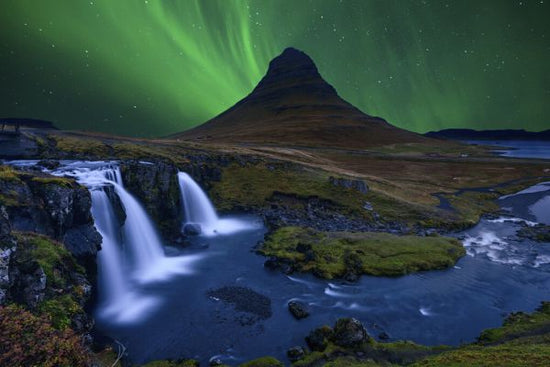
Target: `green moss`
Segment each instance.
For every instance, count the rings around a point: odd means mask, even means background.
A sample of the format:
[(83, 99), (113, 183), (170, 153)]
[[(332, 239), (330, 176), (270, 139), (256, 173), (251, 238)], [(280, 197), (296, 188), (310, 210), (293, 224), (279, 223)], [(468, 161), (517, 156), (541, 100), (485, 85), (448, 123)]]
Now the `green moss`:
[(23, 235), (19, 234), (18, 239), (31, 249), (31, 255), (43, 269), (50, 286), (57, 287), (61, 287), (65, 286), (67, 281), (66, 276), (63, 272), (63, 268), (71, 268), (83, 274), (85, 271), (74, 259), (61, 243), (59, 243), (44, 236), (27, 234)]
[(272, 357), (268, 356), (264, 357), (263, 357), (249, 361), (239, 365), (239, 367), (281, 367), (285, 366), (278, 360)]
[(74, 182), (74, 180), (68, 178), (58, 177), (33, 177), (32, 180), (34, 182), (45, 185), (50, 184), (56, 185), (69, 188), (73, 186)]
[(264, 164), (239, 166), (232, 165), (223, 169), (221, 182), (214, 182), (210, 193), (218, 208), (222, 210), (228, 210), (238, 207), (262, 207), (278, 202), (278, 196), (285, 196), (296, 199), (294, 203), (290, 200), (283, 204), (294, 205), (299, 208), (302, 200), (313, 197), (318, 198), (334, 204), (337, 209), (346, 214), (359, 215), (363, 217), (370, 217), (370, 215), (363, 207), (366, 196), (355, 190), (332, 185), (329, 181), (329, 174), (320, 170), (314, 170), (291, 165), (279, 166), (268, 166)]
[(550, 332), (550, 302), (543, 302), (536, 312), (529, 314), (518, 312), (510, 314), (505, 320), (502, 327), (492, 329), (488, 329), (482, 332), (479, 338), (479, 342), (482, 344), (486, 344), (500, 342), (528, 335), (544, 332)]
[(56, 145), (57, 149), (65, 152), (72, 153), (81, 154), (89, 156), (102, 157), (108, 156), (111, 150), (111, 147), (98, 139), (82, 137), (83, 136), (55, 135), (51, 135), (50, 138), (52, 138)]
[(82, 313), (83, 311), (80, 305), (74, 300), (73, 296), (69, 294), (64, 295), (47, 300), (41, 303), (38, 310), (42, 313), (46, 315), (54, 327), (61, 330), (69, 327), (71, 323), (71, 319), (75, 314)]
[(531, 344), (515, 345), (512, 343), (508, 343), (496, 346), (471, 346), (433, 356), (411, 365), (417, 367), (462, 366), (487, 367), (491, 366), (498, 367), (504, 366), (515, 367), (521, 367), (528, 366), (532, 367), (539, 366), (547, 366), (550, 359), (550, 344), (547, 340), (546, 344)]
[(3, 181), (12, 181), (19, 182), (20, 180), (18, 176), (18, 174), (16, 170), (9, 166), (4, 165), (0, 165), (0, 180)]
[(312, 272), (321, 277), (329, 279), (344, 276), (348, 273), (373, 275), (378, 276), (395, 276), (423, 270), (441, 269), (452, 266), (465, 252), (460, 242), (453, 238), (441, 237), (398, 236), (386, 233), (365, 232), (361, 233), (353, 233), (341, 232), (333, 233), (323, 232), (297, 227), (283, 227), (268, 235), (264, 244), (260, 250), (260, 254), (290, 261), (297, 270), (303, 272)]

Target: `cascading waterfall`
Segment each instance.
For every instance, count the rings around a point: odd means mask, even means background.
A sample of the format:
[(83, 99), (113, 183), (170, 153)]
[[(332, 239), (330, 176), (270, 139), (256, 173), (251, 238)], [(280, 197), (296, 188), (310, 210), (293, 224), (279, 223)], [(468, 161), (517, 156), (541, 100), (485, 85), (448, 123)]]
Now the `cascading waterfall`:
[(178, 175), (178, 180), (181, 192), (185, 216), (187, 223), (196, 223), (209, 229), (215, 229), (217, 223), (219, 219), (217, 215), (214, 207), (207, 196), (200, 187), (187, 173), (179, 172)]
[[(200, 254), (174, 257), (165, 256), (161, 242), (150, 219), (138, 201), (124, 188), (120, 171), (117, 165), (105, 162), (72, 162), (51, 173), (57, 175), (70, 175), (90, 190), (92, 199), (92, 214), (96, 228), (102, 237), (102, 250), (98, 252), (100, 299), (102, 303), (98, 315), (120, 323), (136, 321), (159, 304), (159, 299), (142, 295), (139, 288), (132, 280), (137, 280), (141, 283), (163, 280), (175, 274), (189, 274), (192, 270), (192, 263), (201, 258)], [(119, 228), (112, 204), (105, 190), (108, 186), (113, 187), (122, 205), (126, 215), (125, 223)], [(126, 262), (122, 249), (126, 250), (132, 262)]]
[(238, 231), (254, 228), (254, 224), (236, 219), (223, 218), (219, 218), (213, 205), (206, 194), (194, 180), (186, 172), (179, 172), (178, 177), (185, 218), (184, 224), (191, 224), (200, 225), (202, 235), (209, 236), (228, 234)]
[(99, 281), (101, 288), (105, 290), (103, 299), (107, 303), (115, 303), (119, 295), (128, 293), (128, 283), (122, 265), (122, 260), (119, 247), (117, 231), (115, 228), (115, 218), (112, 206), (107, 195), (102, 188), (91, 190), (92, 206), (92, 213), (97, 231), (102, 235), (102, 250), (98, 253)]

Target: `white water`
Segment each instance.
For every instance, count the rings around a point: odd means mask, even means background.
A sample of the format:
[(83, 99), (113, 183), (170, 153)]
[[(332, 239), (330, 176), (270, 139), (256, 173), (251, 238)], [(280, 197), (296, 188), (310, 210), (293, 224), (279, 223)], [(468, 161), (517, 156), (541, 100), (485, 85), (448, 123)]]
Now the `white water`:
[[(114, 322), (127, 323), (141, 319), (154, 310), (160, 303), (159, 299), (143, 295), (138, 285), (133, 282), (145, 283), (169, 279), (172, 275), (192, 273), (192, 264), (202, 257), (193, 255), (174, 257), (167, 257), (152, 222), (138, 201), (124, 188), (120, 171), (117, 165), (111, 162), (72, 162), (51, 173), (59, 176), (66, 175), (74, 177), (91, 191), (92, 201), (92, 212), (96, 228), (102, 237), (102, 249), (98, 253), (99, 278), (101, 306), (98, 316), (108, 318)], [(123, 207), (126, 218), (120, 229), (112, 205), (104, 189), (108, 186), (113, 187)]]
[(200, 187), (187, 173), (179, 172), (178, 179), (184, 210), (185, 220), (184, 224), (198, 224), (201, 228), (201, 234), (208, 237), (218, 235), (224, 235), (233, 233), (239, 231), (256, 228), (255, 226), (244, 221), (228, 218), (219, 218), (213, 205), (206, 194)]
[(117, 230), (115, 225), (116, 221), (112, 206), (106, 193), (102, 188), (91, 190), (92, 202), (92, 214), (94, 218), (96, 228), (102, 237), (102, 249), (98, 253), (98, 266), (99, 286), (102, 291), (100, 296), (103, 306), (100, 311), (100, 317), (108, 318), (120, 323), (131, 322), (139, 318), (158, 304), (158, 300), (151, 297), (145, 297), (130, 289), (130, 283), (125, 274), (125, 268), (121, 254)]

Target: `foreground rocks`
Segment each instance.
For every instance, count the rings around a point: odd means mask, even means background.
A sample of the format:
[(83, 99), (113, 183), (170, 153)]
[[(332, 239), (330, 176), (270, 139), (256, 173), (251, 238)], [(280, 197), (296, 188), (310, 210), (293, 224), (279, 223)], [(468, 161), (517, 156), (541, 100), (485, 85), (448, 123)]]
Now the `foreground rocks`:
[(305, 318), (309, 316), (309, 311), (308, 307), (304, 303), (296, 301), (290, 301), (288, 304), (288, 308), (291, 314), (297, 319), (301, 319)]

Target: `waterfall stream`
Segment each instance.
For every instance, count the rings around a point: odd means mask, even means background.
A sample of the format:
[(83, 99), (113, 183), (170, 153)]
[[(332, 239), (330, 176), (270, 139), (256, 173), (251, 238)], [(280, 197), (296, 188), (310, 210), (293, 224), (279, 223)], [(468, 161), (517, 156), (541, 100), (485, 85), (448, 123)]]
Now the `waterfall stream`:
[(217, 235), (224, 235), (231, 234), (238, 231), (247, 230), (257, 227), (250, 223), (241, 220), (230, 218), (219, 218), (213, 205), (206, 194), (201, 188), (187, 173), (179, 172), (178, 179), (184, 210), (185, 219), (184, 226), (190, 224), (200, 226), (200, 231), (202, 235), (209, 237)]
[[(102, 237), (102, 249), (98, 253), (100, 306), (98, 316), (111, 319), (115, 322), (124, 323), (141, 319), (159, 305), (160, 299), (145, 295), (139, 284), (167, 280), (175, 275), (192, 273), (192, 264), (200, 259), (201, 255), (191, 255), (172, 257), (166, 256), (160, 239), (151, 220), (141, 205), (124, 187), (119, 167), (115, 163), (103, 162), (73, 162), (62, 166), (50, 174), (74, 176), (79, 183), (87, 187), (91, 191), (92, 205), (92, 213), (96, 228)], [(112, 204), (105, 190), (108, 187), (112, 187), (119, 199), (126, 216), (124, 223), (118, 223)]]

